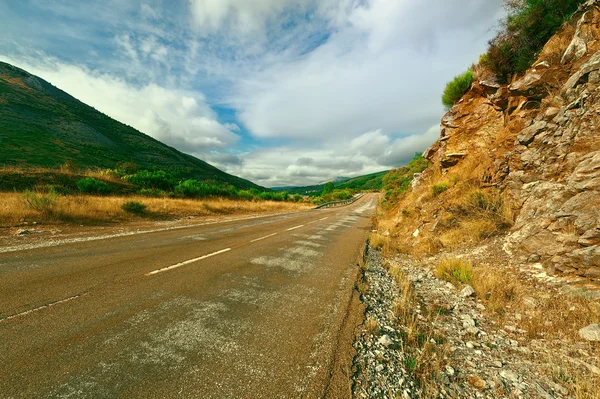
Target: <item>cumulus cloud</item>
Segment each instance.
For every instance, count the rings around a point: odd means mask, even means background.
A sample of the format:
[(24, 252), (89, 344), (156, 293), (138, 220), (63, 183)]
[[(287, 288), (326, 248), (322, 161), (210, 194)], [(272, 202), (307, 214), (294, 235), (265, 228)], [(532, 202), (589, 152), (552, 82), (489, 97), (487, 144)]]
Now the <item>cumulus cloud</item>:
[(273, 187), (291, 185), (311, 185), (338, 176), (352, 177), (391, 169), (405, 164), (413, 158), (416, 153), (420, 153), (435, 141), (439, 136), (440, 130), (439, 125), (431, 126), (425, 133), (398, 137), (386, 134), (381, 130), (367, 132), (350, 141), (330, 149), (318, 148), (285, 146), (258, 150), (242, 154), (243, 164), (221, 163), (220, 165), (230, 172), (251, 180), (268, 187)]
[(103, 112), (181, 150), (197, 156), (233, 173), (267, 186), (314, 183), (336, 176), (354, 176), (400, 166), (434, 142), (439, 136), (438, 123), (444, 111), (439, 99), (446, 82), (467, 68), (484, 51), (496, 20), (502, 13), (502, 0), (253, 0), (181, 0), (180, 7), (173, 7), (171, 2), (145, 0), (92, 2), (80, 9), (67, 0), (50, 0), (36, 3), (0, 2), (0, 24), (5, 28), (0, 43), (0, 53), (10, 55), (4, 59), (38, 75)]
[(169, 89), (151, 82), (138, 88), (115, 76), (97, 73), (80, 66), (64, 63), (52, 58), (18, 59), (0, 56), (0, 60), (16, 65), (46, 80), (77, 98), (116, 119), (179, 149), (188, 152), (205, 152), (215, 149), (225, 149), (235, 144), (238, 139), (237, 135), (216, 120), (217, 115), (206, 103), (204, 98), (200, 93)]
[(439, 98), (445, 83), (457, 73), (465, 69), (484, 51), (488, 38), (493, 34), (490, 30), (501, 9), (501, 1), (461, 0), (457, 1), (433, 0), (425, 7), (423, 2), (415, 0), (399, 1), (373, 0), (353, 9), (345, 21), (327, 42), (305, 56), (291, 62), (273, 65), (240, 84), (231, 102), (239, 109), (241, 121), (258, 137), (318, 138), (334, 135), (341, 139), (351, 138), (370, 130), (377, 129), (405, 133), (425, 130), (441, 117), (442, 109)]

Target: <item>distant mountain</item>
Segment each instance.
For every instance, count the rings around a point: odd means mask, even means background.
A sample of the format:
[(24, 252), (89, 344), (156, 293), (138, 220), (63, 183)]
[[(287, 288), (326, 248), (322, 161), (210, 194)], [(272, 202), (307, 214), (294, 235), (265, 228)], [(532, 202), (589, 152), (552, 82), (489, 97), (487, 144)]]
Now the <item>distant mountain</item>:
[(0, 61), (0, 165), (58, 167), (68, 160), (83, 168), (114, 168), (118, 163), (131, 162), (143, 169), (168, 171), (182, 177), (216, 181), (231, 184), (239, 189), (262, 188), (254, 183), (226, 173), (193, 156), (183, 153), (131, 127), (117, 121), (85, 104), (40, 78), (9, 64)]
[(340, 182), (351, 179), (348, 177), (339, 176), (337, 177), (331, 178), (329, 179), (318, 183), (318, 185), (323, 185), (329, 182), (337, 183)]
[[(351, 178), (340, 178), (343, 180), (334, 183), (335, 189), (349, 189), (357, 191), (378, 191), (382, 189), (383, 185), (383, 177), (390, 171), (383, 171), (375, 173)], [(291, 194), (312, 195), (319, 195), (323, 190), (325, 183), (315, 185), (298, 187), (289, 186), (287, 187), (277, 187), (271, 188), (275, 191), (286, 191)]]

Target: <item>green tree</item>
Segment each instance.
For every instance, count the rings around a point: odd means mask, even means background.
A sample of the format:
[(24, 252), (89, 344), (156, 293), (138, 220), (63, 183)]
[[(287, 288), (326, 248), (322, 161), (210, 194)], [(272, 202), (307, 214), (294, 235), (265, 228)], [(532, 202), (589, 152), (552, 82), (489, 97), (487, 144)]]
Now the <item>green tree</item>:
[(324, 186), (322, 193), (322, 197), (323, 196), (327, 195), (333, 192), (335, 187), (333, 182), (327, 182)]

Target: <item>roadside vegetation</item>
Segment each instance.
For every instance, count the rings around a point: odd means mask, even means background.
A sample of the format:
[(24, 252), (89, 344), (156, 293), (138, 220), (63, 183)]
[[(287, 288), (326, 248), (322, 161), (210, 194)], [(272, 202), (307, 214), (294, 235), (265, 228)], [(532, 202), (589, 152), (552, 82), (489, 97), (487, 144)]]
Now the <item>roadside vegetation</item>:
[(179, 178), (172, 173), (160, 170), (136, 170), (135, 165), (127, 164), (119, 169), (93, 170), (75, 170), (68, 164), (59, 169), (34, 168), (24, 169), (5, 167), (0, 169), (0, 227), (16, 226), (23, 222), (91, 224), (117, 222), (139, 217), (159, 219), (239, 213), (292, 210), (313, 206), (315, 201), (303, 199), (300, 195), (290, 195), (286, 192), (275, 192), (265, 189), (261, 190), (254, 188), (242, 190), (225, 183)]
[(194, 217), (253, 214), (272, 212), (284, 212), (310, 208), (312, 205), (287, 201), (253, 201), (222, 198), (190, 199), (180, 198), (152, 198), (135, 195), (123, 196), (119, 195), (99, 196), (85, 194), (69, 195), (58, 195), (53, 193), (27, 192), (25, 193), (0, 193), (0, 227), (27, 226), (34, 224), (55, 224), (102, 225), (124, 222), (142, 218), (152, 220), (169, 220)]
[(385, 195), (384, 200), (384, 204), (389, 202), (393, 203), (398, 200), (404, 197), (408, 191), (413, 180), (416, 174), (421, 173), (431, 165), (431, 162), (426, 159), (420, 154), (415, 154), (414, 158), (405, 166), (391, 171), (383, 177), (382, 188)]

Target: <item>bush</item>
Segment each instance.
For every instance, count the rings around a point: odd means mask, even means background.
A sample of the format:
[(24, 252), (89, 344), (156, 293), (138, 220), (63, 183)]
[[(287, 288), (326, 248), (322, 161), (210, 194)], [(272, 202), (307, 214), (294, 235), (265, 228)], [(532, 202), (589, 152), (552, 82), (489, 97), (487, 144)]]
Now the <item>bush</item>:
[(191, 198), (203, 197), (203, 196), (207, 195), (209, 187), (206, 185), (196, 180), (190, 179), (182, 182), (175, 187), (175, 195)]
[(490, 69), (505, 82), (514, 74), (523, 72), (531, 66), (540, 50), (564, 22), (568, 20), (577, 9), (586, 0), (506, 0), (508, 15), (502, 24), (502, 29), (495, 38), (490, 41), (488, 52), (481, 60), (482, 65)]
[(130, 213), (138, 215), (144, 214), (146, 210), (147, 206), (139, 202), (134, 201), (130, 201), (125, 203), (121, 206), (121, 207), (124, 211)]
[(450, 185), (448, 182), (440, 182), (442, 183), (434, 184), (432, 187), (432, 193), (433, 197), (435, 197), (449, 189)]
[(177, 183), (177, 180), (171, 173), (160, 170), (154, 171), (143, 170), (135, 174), (126, 176), (123, 178), (133, 184), (146, 189), (157, 189), (171, 192)]
[(445, 89), (442, 97), (442, 101), (443, 105), (447, 108), (451, 108), (455, 103), (459, 101), (462, 97), (470, 88), (474, 78), (473, 72), (469, 71), (455, 77), (452, 81), (448, 83)]
[(26, 203), (29, 208), (34, 210), (38, 212), (43, 216), (51, 216), (54, 212), (54, 206), (56, 202), (57, 196), (56, 192), (52, 190), (47, 193), (37, 192), (33, 192), (29, 190), (24, 190), (24, 198)]
[(109, 186), (105, 183), (97, 180), (93, 178), (85, 178), (80, 180), (76, 184), (78, 190), (84, 193), (93, 194), (105, 194), (111, 191)]

